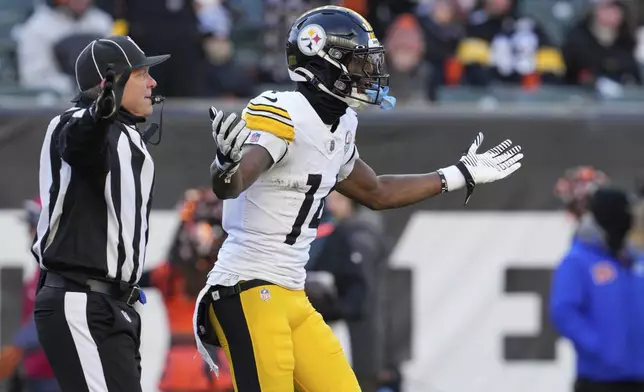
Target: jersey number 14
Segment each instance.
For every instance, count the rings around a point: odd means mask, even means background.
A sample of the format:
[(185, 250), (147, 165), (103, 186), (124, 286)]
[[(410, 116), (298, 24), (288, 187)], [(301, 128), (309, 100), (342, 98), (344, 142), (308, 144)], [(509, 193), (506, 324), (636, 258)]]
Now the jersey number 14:
[[(285, 243), (290, 245), (294, 245), (301, 232), (302, 227), (314, 203), (314, 196), (321, 184), (322, 178), (322, 174), (309, 174), (308, 177), (307, 183), (310, 187), (308, 191), (305, 193), (305, 197), (291, 230), (291, 232), (286, 236)], [(319, 226), (322, 209), (324, 205), (324, 197), (320, 201), (319, 205), (308, 226), (310, 228), (315, 229)]]

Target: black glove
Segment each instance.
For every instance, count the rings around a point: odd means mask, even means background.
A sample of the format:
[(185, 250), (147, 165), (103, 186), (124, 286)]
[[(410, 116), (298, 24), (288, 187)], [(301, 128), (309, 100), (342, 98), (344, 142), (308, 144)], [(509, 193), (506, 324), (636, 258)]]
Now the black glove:
[(113, 65), (109, 63), (104, 79), (101, 84), (102, 90), (94, 104), (93, 112), (93, 116), (96, 121), (101, 120), (108, 120), (113, 118), (120, 108), (125, 86), (131, 74), (131, 67), (126, 67), (119, 79), (115, 82), (115, 73), (113, 69)]

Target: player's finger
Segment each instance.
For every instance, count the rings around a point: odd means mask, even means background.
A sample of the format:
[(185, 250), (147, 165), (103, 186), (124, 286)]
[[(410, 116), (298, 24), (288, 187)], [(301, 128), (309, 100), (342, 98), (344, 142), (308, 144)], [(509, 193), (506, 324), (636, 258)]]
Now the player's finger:
[(237, 119), (237, 115), (233, 112), (233, 113), (229, 114), (227, 118), (223, 121), (222, 127), (225, 131), (224, 135), (224, 139), (228, 140), (233, 133), (234, 127), (232, 127), (233, 122)]
[(488, 153), (490, 153), (493, 155), (497, 155), (501, 153), (509, 147), (511, 146), (512, 142), (508, 139), (506, 140), (495, 147), (489, 150)]
[(214, 121), (217, 115), (218, 111), (214, 106), (211, 106), (209, 109), (209, 114), (211, 121)]
[(502, 178), (505, 178), (509, 176), (513, 173), (517, 171), (522, 165), (520, 162), (517, 162), (515, 163), (506, 169), (504, 170)]
[(509, 159), (501, 165), (504, 170), (510, 167), (516, 163), (522, 160), (522, 159), (524, 155), (521, 153)]
[(477, 135), (469, 148), (468, 153), (471, 154), (475, 154), (478, 149), (482, 143), (484, 138), (483, 133), (479, 131), (478, 135)]
[(239, 140), (242, 135), (242, 133), (246, 128), (246, 121), (240, 118), (234, 126), (231, 132), (231, 137), (233, 137), (237, 140)]
[(501, 163), (503, 163), (517, 154), (521, 151), (521, 146), (514, 146), (509, 150), (493, 158), (496, 162)]
[(220, 142), (218, 140), (218, 138), (221, 128), (221, 121), (223, 117), (223, 112), (217, 112), (212, 122), (213, 137), (214, 137), (216, 142)]
[(231, 149), (235, 149), (236, 147), (240, 147), (246, 140), (251, 131), (244, 127), (246, 124), (244, 120), (240, 120), (240, 122), (236, 124), (231, 133), (232, 140), (231, 145)]

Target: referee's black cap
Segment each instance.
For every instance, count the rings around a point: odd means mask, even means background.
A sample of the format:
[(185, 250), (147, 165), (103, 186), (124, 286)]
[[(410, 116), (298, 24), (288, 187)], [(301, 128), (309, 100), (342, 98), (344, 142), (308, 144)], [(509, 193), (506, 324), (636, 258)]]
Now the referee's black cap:
[(128, 65), (133, 69), (149, 66), (153, 66), (161, 63), (169, 58), (169, 54), (147, 57), (141, 48), (128, 36), (109, 36), (104, 38), (94, 40), (86, 46), (76, 59), (75, 70), (77, 85), (81, 92), (85, 91), (99, 85), (105, 76), (108, 64), (112, 64), (114, 71), (117, 75), (124, 71)]

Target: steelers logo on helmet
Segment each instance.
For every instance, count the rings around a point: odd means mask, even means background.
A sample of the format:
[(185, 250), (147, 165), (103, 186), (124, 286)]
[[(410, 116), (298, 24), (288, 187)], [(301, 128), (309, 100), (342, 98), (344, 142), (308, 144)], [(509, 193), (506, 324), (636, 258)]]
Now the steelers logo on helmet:
[(315, 56), (324, 48), (327, 38), (326, 33), (322, 27), (316, 24), (312, 24), (303, 28), (298, 35), (297, 42), (299, 50), (304, 54), (308, 56)]

